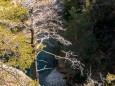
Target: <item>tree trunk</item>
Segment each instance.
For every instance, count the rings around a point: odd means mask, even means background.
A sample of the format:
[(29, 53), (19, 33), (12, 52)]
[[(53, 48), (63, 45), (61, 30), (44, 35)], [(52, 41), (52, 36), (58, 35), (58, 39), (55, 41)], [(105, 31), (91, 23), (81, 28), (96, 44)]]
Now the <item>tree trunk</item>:
[[(38, 77), (37, 66), (37, 60), (35, 59), (32, 65), (33, 78), (34, 80), (38, 81)], [(32, 29), (34, 28), (30, 29), (31, 33), (31, 42), (30, 42), (32, 47), (34, 48), (35, 47), (34, 42), (34, 29)], [(33, 50), (33, 53), (35, 53), (35, 50)]]
[[(32, 70), (33, 78), (34, 80), (39, 81), (38, 78), (37, 65), (37, 60), (35, 56), (35, 59), (32, 65)], [(31, 23), (31, 29), (30, 27), (31, 36), (31, 42), (30, 43), (33, 48), (35, 47), (34, 42), (34, 29), (32, 23), (33, 25), (33, 18), (32, 20), (31, 16), (33, 12), (33, 10), (32, 8), (30, 15), (31, 21), (30, 19)], [(35, 53), (35, 50), (33, 50), (33, 53)]]
[(34, 45), (34, 30), (32, 29), (30, 29), (31, 33), (31, 45), (34, 49), (35, 46)]

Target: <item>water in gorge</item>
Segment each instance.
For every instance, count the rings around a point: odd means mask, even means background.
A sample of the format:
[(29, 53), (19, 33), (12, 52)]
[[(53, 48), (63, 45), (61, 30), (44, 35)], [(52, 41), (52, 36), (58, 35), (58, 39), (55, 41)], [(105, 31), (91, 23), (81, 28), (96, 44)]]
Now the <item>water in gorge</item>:
[[(46, 68), (50, 68), (48, 69), (39, 71), (38, 74), (39, 72), (39, 78), (40, 84), (44, 85), (46, 83), (45, 79), (47, 75), (51, 73), (51, 71), (55, 68), (56, 64), (56, 59), (54, 58), (50, 55), (43, 52), (40, 52), (37, 57), (38, 61), (37, 59), (38, 67), (37, 65), (38, 69), (38, 70), (43, 69), (46, 65)], [(47, 44), (47, 46), (42, 50), (44, 50), (48, 52), (52, 52), (53, 51), (53, 47), (52, 47)]]
[[(48, 86), (66, 86), (66, 83), (64, 79), (63, 80), (64, 76), (64, 75), (58, 72), (56, 68), (57, 64), (57, 60), (52, 56), (46, 53), (42, 52), (40, 52), (37, 57), (37, 59), (38, 67), (37, 67), (39, 71), (40, 69), (41, 71), (38, 72), (39, 76), (39, 81), (41, 85)], [(47, 51), (48, 52), (53, 53), (53, 51), (55, 47), (52, 46), (47, 44), (47, 45), (43, 50)], [(44, 67), (49, 68), (49, 69), (42, 70)], [(56, 44), (55, 42), (54, 45)]]

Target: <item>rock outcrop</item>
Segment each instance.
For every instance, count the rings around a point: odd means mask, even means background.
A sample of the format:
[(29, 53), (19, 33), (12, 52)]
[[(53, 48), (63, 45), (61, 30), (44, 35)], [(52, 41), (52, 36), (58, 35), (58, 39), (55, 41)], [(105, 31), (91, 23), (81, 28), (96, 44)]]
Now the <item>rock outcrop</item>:
[(0, 86), (40, 86), (36, 84), (38, 83), (35, 82), (24, 73), (21, 71), (15, 68), (11, 67), (8, 66), (1, 62), (0, 63)]

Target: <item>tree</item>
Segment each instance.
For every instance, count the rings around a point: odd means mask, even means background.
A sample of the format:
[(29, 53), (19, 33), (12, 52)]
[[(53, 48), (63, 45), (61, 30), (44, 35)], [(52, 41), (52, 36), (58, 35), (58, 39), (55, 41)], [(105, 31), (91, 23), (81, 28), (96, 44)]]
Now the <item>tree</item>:
[[(22, 70), (20, 71), (26, 72), (26, 69), (30, 67), (34, 60), (36, 56), (36, 53), (32, 52), (34, 51), (34, 49), (30, 44), (30, 38), (29, 40), (30, 34), (28, 34), (28, 31), (24, 29), (24, 19), (28, 12), (26, 8), (22, 7), (20, 4), (16, 3), (16, 4), (10, 2), (13, 0), (0, 0), (0, 61), (1, 61), (10, 66), (17, 67), (15, 68)], [(12, 70), (13, 71), (9, 71), (8, 68), (6, 70), (0, 63), (0, 66), (2, 70), (0, 72), (1, 72), (5, 71), (4, 72), (2, 76), (8, 76), (12, 75), (11, 77), (15, 77), (15, 76), (10, 73), (15, 73), (16, 75), (16, 72)], [(5, 79), (7, 79), (6, 77)]]
[[(71, 45), (71, 42), (67, 40), (60, 35), (59, 34), (58, 32), (61, 30), (61, 31), (65, 31), (66, 29), (63, 28), (63, 25), (61, 21), (61, 15), (59, 15), (60, 11), (61, 8), (55, 8), (55, 2), (51, 1), (52, 2), (48, 1), (48, 2), (44, 0), (43, 1), (39, 1), (33, 2), (33, 5), (31, 2), (30, 7), (28, 4), (29, 9), (28, 20), (30, 22), (25, 25), (27, 29), (29, 29), (31, 33), (31, 46), (34, 47), (35, 51), (40, 48), (40, 46), (46, 42), (49, 42), (49, 39), (53, 39), (59, 42), (64, 45), (68, 46)], [(47, 52), (43, 50), (42, 50), (43, 48), (42, 46), (41, 50), (42, 51), (46, 53), (53, 55), (54, 57), (58, 59), (62, 59), (70, 61), (72, 63), (72, 67), (76, 68), (81, 69), (81, 71), (83, 70), (83, 66), (84, 66), (81, 62), (73, 58), (69, 58), (72, 56), (72, 57), (76, 55), (73, 55), (73, 52), (69, 51), (70, 52), (64, 52), (65, 56), (64, 57), (62, 56), (58, 56), (49, 52)], [(35, 78), (34, 76), (35, 80), (37, 76), (36, 71), (37, 73), (37, 71), (38, 70), (34, 71)], [(36, 61), (35, 59), (34, 65), (34, 69), (36, 69)], [(47, 4), (49, 4), (47, 8), (45, 5)], [(40, 6), (44, 6), (43, 8)], [(57, 4), (60, 6), (62, 5)]]
[(17, 6), (14, 6), (11, 2), (10, 4), (10, 0), (1, 0), (0, 3), (1, 10), (0, 11), (0, 39), (1, 37), (0, 42), (0, 58), (5, 62), (24, 71), (25, 71), (26, 68), (30, 67), (30, 66), (34, 59), (35, 55), (35, 54), (32, 53), (33, 49), (30, 45), (29, 42), (28, 37), (27, 39), (28, 34), (25, 34), (23, 28), (22, 30), (23, 24), (24, 23), (20, 21), (25, 17), (26, 13), (27, 15), (27, 10), (20, 5), (18, 3)]
[(90, 12), (92, 8), (91, 6), (91, 2), (88, 0), (71, 0), (69, 1), (65, 0), (65, 7), (63, 13), (64, 11), (63, 19), (64, 23), (67, 27), (68, 29), (64, 35), (69, 40), (73, 43), (73, 47), (69, 47), (69, 49), (71, 49), (77, 52), (80, 59), (83, 60), (89, 60), (90, 56), (91, 58), (92, 56), (95, 52), (97, 48), (97, 44), (95, 36), (93, 33), (93, 23), (90, 17)]

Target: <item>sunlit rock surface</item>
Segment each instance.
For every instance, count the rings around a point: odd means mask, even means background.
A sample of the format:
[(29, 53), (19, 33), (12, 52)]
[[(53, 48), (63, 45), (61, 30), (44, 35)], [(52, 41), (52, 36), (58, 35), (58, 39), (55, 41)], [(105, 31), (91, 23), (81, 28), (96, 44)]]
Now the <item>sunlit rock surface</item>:
[(34, 80), (32, 80), (21, 71), (15, 68), (11, 67), (8, 66), (0, 62), (0, 86), (36, 86), (34, 82), (32, 81)]

